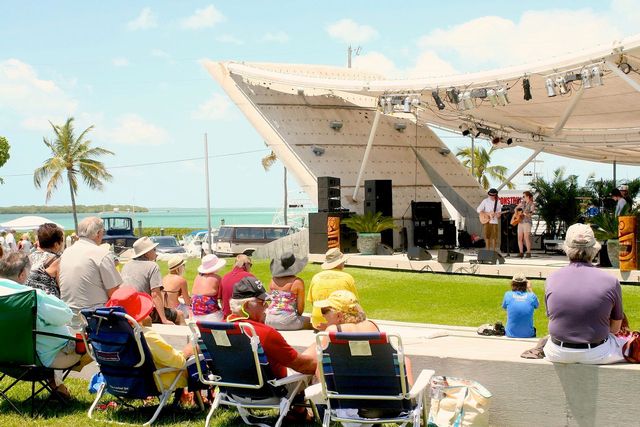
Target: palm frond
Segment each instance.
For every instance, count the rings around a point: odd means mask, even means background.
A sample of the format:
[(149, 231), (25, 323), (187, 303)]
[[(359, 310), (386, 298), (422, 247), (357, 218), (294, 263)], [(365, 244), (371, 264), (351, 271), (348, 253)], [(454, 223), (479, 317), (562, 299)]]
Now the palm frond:
[(276, 154), (272, 151), (269, 154), (261, 159), (261, 163), (265, 171), (268, 171), (273, 165), (277, 160), (277, 158)]
[(362, 215), (355, 215), (349, 218), (343, 219), (341, 222), (358, 233), (376, 233), (395, 228), (395, 225), (392, 217), (385, 217), (379, 212), (374, 213), (368, 212)]

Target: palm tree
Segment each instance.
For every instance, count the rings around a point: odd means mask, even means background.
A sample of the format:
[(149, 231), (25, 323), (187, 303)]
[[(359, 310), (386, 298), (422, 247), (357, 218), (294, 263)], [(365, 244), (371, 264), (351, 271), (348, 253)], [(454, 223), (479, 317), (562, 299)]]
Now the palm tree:
[[(288, 199), (287, 176), (287, 170), (285, 166), (284, 168), (284, 209), (283, 214), (284, 220), (284, 224), (287, 225), (288, 221), (288, 211), (287, 213), (288, 205)], [(272, 165), (277, 161), (277, 156), (272, 150), (269, 154), (261, 159), (261, 163), (265, 171), (269, 171)]]
[[(503, 182), (506, 180), (507, 168), (499, 165), (491, 166), (491, 155), (494, 149), (492, 147), (488, 152), (485, 148), (476, 146), (475, 149), (473, 176), (477, 179), (478, 183), (482, 185), (485, 190), (489, 189), (490, 185), (489, 178), (496, 181)], [(458, 149), (456, 156), (461, 159), (463, 166), (464, 166), (471, 171), (471, 149), (467, 147)], [(516, 188), (512, 182), (509, 182), (505, 185), (510, 189)]]
[(78, 226), (75, 197), (78, 190), (78, 178), (80, 177), (89, 188), (103, 190), (103, 181), (109, 181), (113, 177), (107, 171), (103, 163), (94, 158), (115, 153), (99, 147), (92, 147), (90, 140), (86, 139), (88, 132), (92, 130), (93, 126), (88, 127), (77, 138), (74, 133), (73, 123), (74, 119), (70, 117), (63, 126), (55, 125), (50, 122), (55, 134), (55, 140), (43, 139), (44, 143), (51, 151), (51, 156), (38, 168), (34, 172), (34, 184), (38, 189), (48, 177), (46, 197), (47, 203), (66, 175), (70, 190), (73, 214), (76, 233)]
[[(8, 141), (5, 137), (1, 136), (0, 137), (0, 167), (1, 167), (8, 161), (10, 157), (9, 152), (10, 146)], [(3, 180), (0, 176), (0, 184), (3, 184)]]

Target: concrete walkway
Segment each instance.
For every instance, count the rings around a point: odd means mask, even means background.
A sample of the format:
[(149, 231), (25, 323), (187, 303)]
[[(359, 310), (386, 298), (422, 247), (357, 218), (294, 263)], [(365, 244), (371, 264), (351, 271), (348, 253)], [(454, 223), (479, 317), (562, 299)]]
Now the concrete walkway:
[[(490, 411), (491, 426), (595, 426), (640, 425), (632, 409), (640, 394), (640, 365), (624, 364), (604, 366), (570, 365), (553, 364), (544, 360), (535, 360), (519, 358), (522, 352), (536, 345), (537, 339), (513, 339), (502, 337), (486, 337), (477, 335), (475, 328), (382, 321), (375, 321), (384, 332), (400, 334), (403, 341), (405, 352), (412, 360), (414, 373), (422, 369), (434, 369), (437, 375), (466, 378), (478, 381), (493, 393)], [(189, 329), (184, 326), (153, 325), (155, 329), (176, 348), (182, 348), (188, 343)], [(315, 342), (313, 331), (286, 331), (282, 333), (290, 344), (301, 351)], [(75, 376), (89, 378), (96, 370), (94, 363)]]

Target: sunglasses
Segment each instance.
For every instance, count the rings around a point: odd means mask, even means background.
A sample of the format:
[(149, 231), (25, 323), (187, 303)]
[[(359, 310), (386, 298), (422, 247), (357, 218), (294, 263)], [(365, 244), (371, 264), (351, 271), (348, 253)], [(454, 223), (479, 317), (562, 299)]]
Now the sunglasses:
[(334, 308), (328, 307), (324, 307), (320, 309), (322, 310), (321, 311), (322, 315), (325, 315), (335, 310), (332, 309)]

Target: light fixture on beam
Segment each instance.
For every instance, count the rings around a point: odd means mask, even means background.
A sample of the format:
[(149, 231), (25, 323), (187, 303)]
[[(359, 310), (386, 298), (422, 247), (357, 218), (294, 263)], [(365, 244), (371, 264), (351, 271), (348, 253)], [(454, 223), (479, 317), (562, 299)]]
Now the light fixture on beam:
[(343, 122), (339, 120), (334, 120), (330, 122), (330, 126), (333, 130), (338, 131), (340, 131), (343, 126)]
[(629, 74), (631, 70), (631, 66), (627, 63), (625, 62), (623, 62), (619, 64), (618, 67), (624, 74)]
[(507, 91), (507, 87), (501, 86), (503, 87), (498, 88), (496, 92), (497, 99), (499, 104), (502, 106), (506, 106), (509, 102)]
[(528, 101), (532, 99), (532, 97), (530, 85), (530, 81), (528, 77), (525, 77), (522, 83), (524, 95), (523, 97), (525, 101)]
[(443, 155), (441, 156), (446, 156), (451, 153), (451, 150), (449, 148), (441, 147), (438, 149), (439, 154)]
[(498, 105), (498, 98), (494, 89), (488, 89), (486, 93), (486, 97), (489, 101), (493, 107), (494, 107)]
[(325, 152), (326, 151), (324, 147), (313, 145), (312, 147), (312, 151), (314, 155), (318, 156), (322, 156)]
[(580, 76), (582, 81), (583, 89), (587, 89), (592, 87), (591, 78), (591, 73), (589, 69), (585, 68), (581, 71)]
[(596, 65), (594, 65), (591, 69), (591, 80), (592, 86), (599, 86), (603, 85), (602, 76), (602, 72), (600, 67)]
[(476, 106), (475, 105), (471, 97), (471, 92), (469, 91), (465, 91), (462, 96), (462, 105), (465, 110), (474, 108)]
[(555, 97), (556, 95), (555, 84), (553, 79), (548, 77), (545, 81), (545, 85), (547, 92), (548, 97)]
[(565, 78), (564, 76), (557, 76), (555, 80), (555, 82), (558, 88), (561, 95), (565, 94), (569, 91), (568, 90)]
[(475, 137), (479, 137), (480, 135), (484, 135), (488, 137), (492, 137), (492, 132), (489, 128), (477, 127), (476, 127), (474, 135)]
[(399, 132), (403, 132), (406, 128), (407, 127), (406, 123), (402, 122), (397, 122), (395, 123), (394, 124), (394, 129)]
[(435, 102), (438, 109), (441, 110), (445, 109), (445, 105), (439, 95), (438, 90), (433, 90), (432, 92), (432, 96)]
[(457, 88), (453, 87), (448, 89), (447, 89), (446, 93), (448, 98), (451, 103), (458, 105), (460, 102), (459, 90)]
[(462, 123), (459, 127), (460, 131), (461, 129), (461, 133), (463, 136), (467, 136), (470, 135), (471, 131), (470, 127), (466, 123)]

